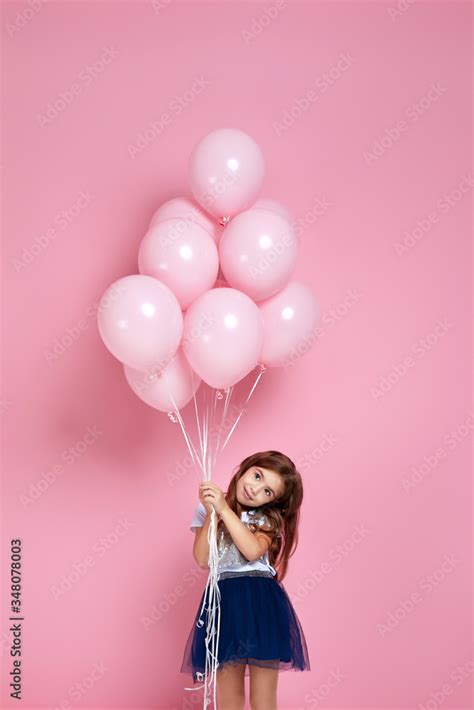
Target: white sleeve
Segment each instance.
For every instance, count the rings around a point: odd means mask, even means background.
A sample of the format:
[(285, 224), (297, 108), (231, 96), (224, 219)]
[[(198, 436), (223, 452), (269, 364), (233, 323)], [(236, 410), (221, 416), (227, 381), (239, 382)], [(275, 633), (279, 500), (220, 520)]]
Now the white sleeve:
[(206, 515), (206, 510), (203, 504), (200, 502), (194, 513), (190, 528), (191, 532), (195, 532), (197, 528), (203, 526)]

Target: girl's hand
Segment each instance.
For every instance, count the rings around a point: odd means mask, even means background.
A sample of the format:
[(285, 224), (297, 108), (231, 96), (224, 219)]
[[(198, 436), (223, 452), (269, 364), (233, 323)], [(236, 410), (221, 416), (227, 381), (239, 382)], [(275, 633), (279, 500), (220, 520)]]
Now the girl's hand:
[(210, 515), (213, 509), (213, 507), (209, 499), (203, 495), (205, 492), (203, 488), (202, 488), (204, 484), (202, 482), (199, 486), (199, 499), (201, 503), (205, 508), (208, 515)]
[(208, 513), (211, 513), (213, 508), (219, 516), (223, 511), (224, 509), (228, 507), (224, 494), (220, 488), (217, 485), (210, 481), (200, 483), (199, 488), (199, 498)]

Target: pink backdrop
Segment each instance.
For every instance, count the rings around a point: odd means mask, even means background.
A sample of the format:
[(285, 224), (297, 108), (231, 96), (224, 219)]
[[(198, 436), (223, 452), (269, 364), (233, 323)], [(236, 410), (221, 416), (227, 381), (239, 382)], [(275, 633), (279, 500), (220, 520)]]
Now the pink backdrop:
[[(125, 383), (121, 364), (106, 351), (96, 327), (95, 309), (105, 288), (119, 277), (137, 272), (137, 250), (152, 213), (166, 199), (187, 193), (186, 162), (195, 141), (214, 128), (233, 125), (250, 133), (262, 147), (268, 171), (262, 194), (285, 202), (297, 218), (303, 242), (295, 276), (313, 287), (324, 314), (317, 344), (292, 367), (266, 373), (214, 476), (224, 489), (236, 464), (253, 451), (274, 447), (293, 457), (306, 482), (299, 546), (285, 583), (308, 638), (312, 672), (280, 674), (279, 708), (469, 708), (472, 683), (470, 608), (471, 549), (470, 452), (474, 420), (470, 394), (470, 212), (472, 196), (470, 79), (472, 6), (461, 2), (201, 3), (157, 2), (3, 2), (3, 276), (4, 282), (2, 415), (4, 439), (2, 533), (2, 707), (177, 709), (200, 706), (178, 667), (206, 577), (193, 561), (189, 525), (197, 499), (198, 478), (190, 466), (178, 426), (140, 401)], [(10, 539), (23, 543), (23, 701), (9, 698)]]

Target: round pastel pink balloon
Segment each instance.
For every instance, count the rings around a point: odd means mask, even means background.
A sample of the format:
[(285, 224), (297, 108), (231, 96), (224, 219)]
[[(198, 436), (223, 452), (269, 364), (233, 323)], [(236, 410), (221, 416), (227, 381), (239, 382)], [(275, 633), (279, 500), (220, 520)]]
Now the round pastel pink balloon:
[(197, 223), (206, 230), (217, 244), (220, 238), (223, 229), (216, 219), (210, 217), (201, 207), (186, 197), (178, 197), (167, 201), (156, 210), (150, 222), (149, 228), (160, 222), (170, 219), (180, 219), (184, 221), (191, 221)]
[(211, 288), (216, 280), (219, 264), (217, 247), (209, 234), (196, 222), (172, 219), (157, 222), (148, 230), (139, 247), (138, 260), (140, 273), (152, 276), (162, 281), (172, 290), (184, 310), (200, 295)]
[(283, 205), (277, 201), (271, 198), (260, 198), (252, 205), (252, 209), (256, 208), (263, 209), (268, 209), (276, 212), (279, 214), (291, 224), (294, 222), (294, 218), (291, 212)]
[(217, 389), (230, 387), (247, 375), (258, 364), (263, 340), (263, 326), (262, 317), (256, 304), (246, 294), (231, 288), (217, 288), (207, 292), (194, 301), (185, 315), (182, 346), (186, 357), (191, 366), (207, 384)]
[(183, 353), (180, 347), (168, 365), (160, 372), (149, 373), (134, 369), (124, 365), (124, 372), (128, 383), (137, 396), (147, 404), (163, 412), (170, 412), (176, 408), (180, 410), (186, 406), (200, 386), (201, 378), (193, 372)]
[(273, 296), (259, 303), (259, 307), (263, 318), (264, 326), (264, 341), (260, 361), (267, 366), (276, 367), (291, 364), (298, 358), (310, 350), (316, 339), (316, 330), (319, 324), (320, 316), (319, 306), (311, 290), (305, 285), (297, 281), (291, 281), (282, 290)]
[(114, 356), (123, 363), (131, 367), (142, 370), (165, 367), (176, 353), (181, 340), (183, 329), (183, 318), (180, 306), (175, 296), (167, 286), (156, 279), (146, 275), (130, 275), (115, 281), (105, 292), (100, 301), (97, 314), (99, 332), (105, 345)]
[(224, 230), (219, 246), (220, 264), (225, 277), (231, 286), (244, 292), (256, 301), (268, 298), (282, 288), (288, 281), (294, 269), (298, 252), (298, 240), (290, 222), (275, 211), (261, 208), (253, 208), (236, 215)]
[(195, 199), (206, 210), (220, 219), (233, 216), (251, 205), (260, 190), (265, 171), (263, 155), (257, 143), (246, 133), (240, 130), (231, 128), (222, 128), (214, 131), (205, 136), (195, 147), (190, 156), (188, 170), (190, 187)]

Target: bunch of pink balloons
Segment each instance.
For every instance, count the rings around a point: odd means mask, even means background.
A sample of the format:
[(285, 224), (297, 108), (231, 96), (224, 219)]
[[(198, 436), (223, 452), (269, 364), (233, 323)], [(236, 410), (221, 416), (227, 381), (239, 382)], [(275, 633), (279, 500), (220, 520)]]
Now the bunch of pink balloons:
[[(107, 348), (124, 366), (125, 377), (131, 388), (143, 401), (161, 411), (169, 412), (184, 407), (193, 397), (202, 381), (217, 389), (229, 389), (258, 365), (277, 367), (292, 363), (312, 346), (320, 315), (316, 298), (307, 286), (291, 278), (296, 262), (299, 246), (291, 215), (285, 207), (271, 199), (257, 199), (264, 177), (264, 160), (258, 144), (244, 131), (229, 128), (212, 131), (196, 145), (190, 156), (188, 178), (194, 200), (183, 196), (173, 199), (158, 207), (139, 246), (138, 261), (139, 273), (116, 280), (105, 292), (98, 308), (99, 332)], [(219, 277), (219, 267), (225, 280)]]

